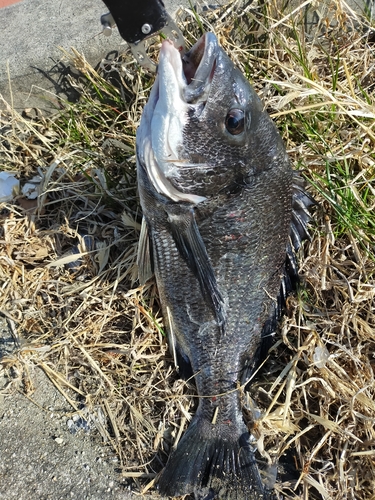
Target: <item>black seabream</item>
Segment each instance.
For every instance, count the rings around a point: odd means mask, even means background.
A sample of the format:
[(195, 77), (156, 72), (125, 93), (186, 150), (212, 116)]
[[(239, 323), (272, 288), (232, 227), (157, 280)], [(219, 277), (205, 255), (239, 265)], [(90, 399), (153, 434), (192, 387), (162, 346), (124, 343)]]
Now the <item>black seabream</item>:
[(137, 133), (138, 183), (144, 216), (138, 254), (139, 276), (142, 283), (155, 271), (171, 351), (181, 375), (194, 377), (199, 397), (198, 408), (187, 430), (171, 455), (159, 482), (160, 493), (166, 496), (194, 494), (196, 499), (267, 499), (269, 495), (257, 466), (242, 412), (238, 386), (249, 378), (259, 362), (265, 342), (273, 333), (287, 294), (297, 278), (294, 251), (307, 235), (308, 207), (313, 201), (304, 193), (302, 182), (292, 169), (279, 133), (250, 84), (220, 47), (214, 34), (207, 32), (183, 58), (169, 41), (163, 41), (157, 75)]

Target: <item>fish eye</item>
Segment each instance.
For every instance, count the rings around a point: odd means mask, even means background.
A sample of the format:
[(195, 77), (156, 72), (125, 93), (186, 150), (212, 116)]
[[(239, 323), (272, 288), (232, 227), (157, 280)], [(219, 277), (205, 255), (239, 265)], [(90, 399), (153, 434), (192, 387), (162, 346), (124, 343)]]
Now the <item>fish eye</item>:
[(243, 132), (245, 125), (245, 118), (244, 111), (240, 109), (231, 109), (228, 113), (225, 120), (225, 125), (228, 132), (232, 135), (237, 135)]

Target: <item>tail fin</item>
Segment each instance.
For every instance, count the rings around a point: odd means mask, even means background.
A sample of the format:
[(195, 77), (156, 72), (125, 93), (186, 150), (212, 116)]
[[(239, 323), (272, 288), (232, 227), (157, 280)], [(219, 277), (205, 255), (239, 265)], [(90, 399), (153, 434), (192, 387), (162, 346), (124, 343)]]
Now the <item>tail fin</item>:
[(265, 500), (269, 498), (262, 482), (253, 452), (250, 446), (245, 425), (241, 426), (241, 431), (233, 424), (214, 424), (196, 415), (187, 430), (177, 448), (171, 455), (159, 481), (159, 490), (162, 495), (171, 497), (194, 494), (195, 498), (201, 500), (211, 500), (215, 499), (226, 500)]

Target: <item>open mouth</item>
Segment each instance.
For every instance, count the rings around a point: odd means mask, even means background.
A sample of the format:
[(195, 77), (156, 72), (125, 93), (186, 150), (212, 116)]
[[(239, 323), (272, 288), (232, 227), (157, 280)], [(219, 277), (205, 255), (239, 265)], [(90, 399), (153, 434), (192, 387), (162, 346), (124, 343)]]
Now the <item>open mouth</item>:
[[(216, 36), (212, 33), (205, 33), (186, 54), (184, 54), (181, 61), (179, 53), (174, 48), (170, 41), (163, 42), (160, 63), (165, 56), (170, 61), (174, 70), (177, 80), (180, 80), (184, 99), (186, 103), (192, 104), (205, 97), (214, 76), (216, 67), (216, 60), (219, 48)], [(179, 73), (182, 77), (183, 83), (178, 77)]]
[(184, 90), (184, 97), (187, 103), (191, 103), (202, 97), (206, 90), (210, 85), (214, 75), (216, 67), (216, 60), (218, 49), (218, 43), (216, 37), (211, 33), (205, 33), (182, 58), (182, 69), (186, 80), (187, 86)]
[(205, 41), (205, 35), (203, 35), (187, 53), (183, 55), (182, 59), (183, 67), (183, 71), (188, 85), (192, 82), (194, 78), (200, 63), (201, 63), (204, 53), (206, 44)]

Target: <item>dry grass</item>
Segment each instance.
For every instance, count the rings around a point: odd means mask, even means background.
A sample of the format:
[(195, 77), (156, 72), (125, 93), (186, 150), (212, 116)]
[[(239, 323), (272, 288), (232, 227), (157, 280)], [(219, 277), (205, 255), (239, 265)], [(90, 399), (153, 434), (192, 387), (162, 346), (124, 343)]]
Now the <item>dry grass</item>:
[[(21, 388), (32, 395), (32, 367), (40, 366), (71, 404), (74, 412), (93, 418), (104, 439), (110, 442), (120, 457), (122, 470), (136, 492), (151, 490), (154, 479), (166, 461), (170, 447), (178, 440), (194, 410), (194, 386), (177, 378), (167, 346), (154, 283), (137, 289), (135, 260), (140, 217), (136, 188), (134, 148), (135, 133), (152, 80), (134, 66), (128, 53), (118, 61), (105, 62), (95, 72), (77, 52), (67, 56), (83, 72), (79, 82), (71, 82), (82, 94), (78, 104), (64, 103), (62, 111), (52, 117), (19, 115), (11, 108), (0, 116), (1, 170), (17, 171), (22, 182), (39, 173), (42, 179), (35, 203), (18, 194), (12, 203), (1, 203), (0, 308), (21, 342), (14, 354), (0, 361), (13, 380), (8, 389)], [(311, 243), (305, 245), (300, 257), (302, 286), (297, 296), (289, 298), (287, 313), (270, 355), (249, 392), (261, 412), (253, 428), (264, 456), (270, 460), (286, 453), (297, 469), (297, 476), (276, 485), (285, 498), (341, 500), (374, 498), (375, 474), (375, 325), (374, 302), (375, 187), (374, 148), (375, 89), (374, 38), (367, 25), (349, 12), (344, 0), (332, 0), (312, 35), (305, 32), (303, 4), (297, 9), (276, 1), (239, 10), (238, 2), (196, 20), (188, 11), (182, 24), (190, 44), (199, 36), (200, 27), (215, 30), (225, 50), (249, 77), (282, 132), (292, 160), (311, 183), (311, 191), (318, 201)], [(108, 84), (109, 69), (121, 86)]]

